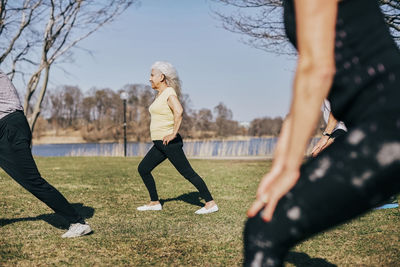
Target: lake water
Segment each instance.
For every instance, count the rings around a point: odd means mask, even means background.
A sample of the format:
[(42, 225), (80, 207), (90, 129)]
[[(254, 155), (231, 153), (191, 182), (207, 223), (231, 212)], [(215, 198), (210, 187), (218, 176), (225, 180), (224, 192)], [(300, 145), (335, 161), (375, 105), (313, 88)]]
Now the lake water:
[[(184, 151), (188, 157), (244, 157), (253, 156), (272, 157), (273, 151), (277, 142), (277, 138), (252, 138), (245, 140), (229, 140), (223, 141), (219, 140), (205, 141), (184, 141)], [(123, 156), (124, 150), (123, 144), (119, 143), (84, 143), (80, 144), (58, 144), (34, 145), (32, 149), (33, 155), (38, 156)], [(135, 142), (127, 144), (127, 156), (144, 156), (151, 147), (153, 143), (140, 143)], [(309, 148), (315, 144), (319, 138), (312, 138)]]

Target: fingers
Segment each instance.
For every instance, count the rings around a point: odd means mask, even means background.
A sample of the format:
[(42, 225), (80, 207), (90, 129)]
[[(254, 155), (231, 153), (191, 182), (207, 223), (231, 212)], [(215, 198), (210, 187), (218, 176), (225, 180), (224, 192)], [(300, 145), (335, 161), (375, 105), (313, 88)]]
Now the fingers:
[(312, 155), (314, 158), (317, 157), (318, 154), (320, 153), (321, 149), (320, 147), (319, 149), (313, 152)]
[(314, 146), (311, 152), (311, 154), (315, 154), (313, 153), (318, 149), (318, 145)]
[(169, 136), (165, 136), (163, 139), (163, 145), (168, 145), (169, 141), (170, 141), (170, 137)]
[(252, 205), (247, 212), (247, 216), (249, 217), (253, 217), (265, 206), (268, 201), (268, 196), (269, 195), (265, 194), (260, 198), (258, 198), (254, 201)]
[(271, 221), (273, 214), (275, 210), (277, 204), (279, 200), (279, 198), (275, 197), (271, 197), (269, 200), (268, 204), (264, 209), (262, 213), (262, 219), (267, 222)]

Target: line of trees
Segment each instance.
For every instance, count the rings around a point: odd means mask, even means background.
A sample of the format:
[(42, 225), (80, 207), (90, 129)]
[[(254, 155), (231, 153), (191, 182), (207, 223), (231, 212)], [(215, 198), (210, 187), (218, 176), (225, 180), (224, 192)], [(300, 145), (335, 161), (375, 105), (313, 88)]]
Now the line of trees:
[[(85, 94), (78, 86), (61, 86), (49, 92), (44, 101), (43, 111), (38, 121), (34, 134), (36, 138), (40, 138), (47, 131), (53, 131), (60, 132), (68, 130), (80, 131), (82, 138), (88, 142), (111, 141), (121, 140), (123, 136), (122, 126), (123, 122), (123, 102), (120, 97), (121, 92), (125, 91), (128, 95), (127, 104), (127, 136), (129, 141), (150, 141), (150, 115), (148, 108), (154, 99), (154, 90), (147, 85), (139, 84), (128, 84), (118, 91), (114, 91), (108, 88), (93, 88)], [(226, 105), (221, 102), (211, 110), (206, 108), (194, 110), (189, 107), (190, 100), (188, 95), (182, 95), (181, 100), (184, 110), (183, 120), (180, 131), (186, 138), (198, 139), (217, 138), (225, 138), (231, 136), (278, 136), (283, 122), (282, 117), (272, 118), (258, 118), (251, 121), (249, 125), (242, 125), (237, 121), (233, 120), (233, 113)]]

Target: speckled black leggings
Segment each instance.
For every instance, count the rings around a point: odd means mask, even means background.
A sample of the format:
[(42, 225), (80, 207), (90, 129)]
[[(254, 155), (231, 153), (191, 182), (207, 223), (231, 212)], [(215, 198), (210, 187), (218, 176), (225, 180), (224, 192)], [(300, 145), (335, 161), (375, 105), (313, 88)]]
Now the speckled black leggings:
[(300, 179), (296, 185), (278, 204), (271, 222), (267, 223), (262, 221), (259, 214), (254, 218), (249, 219), (246, 224), (244, 236), (245, 248), (245, 266), (282, 266), (285, 255), (292, 246), (302, 240), (363, 213), (400, 191), (400, 109), (371, 116), (367, 119), (350, 127), (348, 134), (337, 138), (334, 143), (320, 154), (317, 158), (311, 159), (302, 166)]

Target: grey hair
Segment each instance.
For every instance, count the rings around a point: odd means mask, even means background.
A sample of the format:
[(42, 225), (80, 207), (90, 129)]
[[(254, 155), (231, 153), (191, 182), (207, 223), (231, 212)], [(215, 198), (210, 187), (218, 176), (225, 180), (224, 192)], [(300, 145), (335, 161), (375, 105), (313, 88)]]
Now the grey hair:
[(175, 68), (171, 63), (163, 61), (157, 61), (152, 65), (151, 69), (155, 69), (160, 71), (165, 77), (166, 84), (170, 87), (174, 88), (178, 96), (179, 99), (181, 95), (181, 82), (179, 78), (178, 74)]

